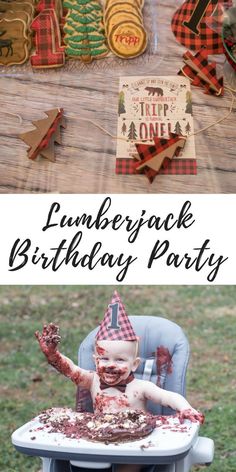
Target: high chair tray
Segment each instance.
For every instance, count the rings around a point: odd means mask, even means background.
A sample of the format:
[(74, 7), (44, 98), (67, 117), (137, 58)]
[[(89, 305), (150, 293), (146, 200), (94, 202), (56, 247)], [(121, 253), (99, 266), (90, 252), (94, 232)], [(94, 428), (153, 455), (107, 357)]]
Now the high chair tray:
[(101, 442), (93, 442), (83, 439), (66, 438), (61, 432), (55, 433), (48, 432), (47, 428), (43, 428), (37, 416), (36, 418), (22, 426), (12, 434), (12, 442), (17, 450), (28, 455), (34, 456), (49, 457), (59, 459), (77, 460), (93, 462), (100, 462), (109, 461), (115, 463), (124, 463), (124, 457), (126, 463), (154, 464), (171, 463), (186, 456), (189, 450), (194, 443), (198, 435), (199, 423), (192, 423), (188, 421), (181, 425), (176, 417), (168, 417), (168, 425), (164, 424), (157, 427), (150, 435), (145, 438), (130, 442), (105, 444)]

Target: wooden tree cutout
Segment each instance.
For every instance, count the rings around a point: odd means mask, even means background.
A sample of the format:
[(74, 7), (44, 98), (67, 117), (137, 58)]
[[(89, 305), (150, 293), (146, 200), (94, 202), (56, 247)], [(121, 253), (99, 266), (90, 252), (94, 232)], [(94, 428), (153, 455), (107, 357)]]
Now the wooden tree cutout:
[(218, 79), (216, 73), (216, 62), (208, 62), (208, 55), (207, 50), (203, 48), (194, 55), (190, 51), (186, 51), (183, 56), (183, 60), (185, 65), (179, 72), (178, 75), (183, 75), (189, 78), (192, 85), (196, 86), (203, 87), (206, 94), (212, 94), (218, 96), (223, 95), (224, 91), (223, 84), (223, 77)]
[(19, 135), (20, 138), (30, 147), (27, 152), (29, 159), (34, 160), (40, 155), (51, 162), (55, 162), (54, 149), (54, 142), (61, 144), (61, 139), (60, 128), (61, 126), (65, 128), (65, 123), (63, 115), (63, 108), (57, 108), (45, 112), (48, 118), (46, 118), (32, 122), (36, 129)]
[(169, 163), (169, 160), (173, 158), (174, 156), (178, 156), (180, 152), (184, 147), (186, 140), (186, 136), (181, 136), (171, 133), (170, 137), (169, 139), (163, 138), (154, 137), (154, 144), (140, 144), (136, 143), (136, 148), (138, 152), (138, 155), (134, 156), (135, 162), (134, 166), (136, 171), (140, 173), (143, 169), (146, 175), (150, 182), (152, 182), (162, 166), (166, 167)]

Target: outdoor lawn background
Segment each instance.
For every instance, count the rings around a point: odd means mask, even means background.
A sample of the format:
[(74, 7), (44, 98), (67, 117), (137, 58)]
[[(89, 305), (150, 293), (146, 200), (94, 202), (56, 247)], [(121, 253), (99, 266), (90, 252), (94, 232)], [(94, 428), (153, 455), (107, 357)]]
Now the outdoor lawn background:
[[(20, 472), (40, 470), (40, 463), (38, 459), (25, 456), (16, 452), (11, 444), (10, 436), (13, 431), (45, 408), (56, 406), (75, 406), (75, 386), (49, 366), (39, 348), (33, 332), (41, 329), (43, 322), (55, 322), (60, 325), (62, 338), (60, 350), (76, 363), (78, 346), (85, 336), (100, 322), (115, 287), (107, 286), (90, 287), (86, 286), (38, 286), (34, 287), (26, 286), (8, 287), (0, 286), (0, 400), (1, 404), (0, 417), (0, 442), (1, 446), (0, 465), (0, 472)], [(180, 324), (189, 338), (191, 349), (191, 359), (188, 372), (187, 397), (191, 404), (206, 413), (206, 422), (199, 434), (211, 437), (215, 442), (216, 449), (214, 462), (207, 470), (211, 472), (236, 472), (236, 299), (236, 291), (234, 286), (230, 287), (205, 286), (201, 287), (156, 286), (120, 286), (118, 290), (129, 314), (152, 315), (161, 315)], [(205, 467), (197, 467), (193, 470), (205, 470)]]

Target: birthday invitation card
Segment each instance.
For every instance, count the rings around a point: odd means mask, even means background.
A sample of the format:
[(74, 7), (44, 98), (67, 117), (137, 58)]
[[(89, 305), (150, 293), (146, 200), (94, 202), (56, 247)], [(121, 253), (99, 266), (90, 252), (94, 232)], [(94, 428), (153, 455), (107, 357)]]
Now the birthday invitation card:
[(151, 77), (131, 76), (133, 77), (121, 77), (119, 87), (118, 109), (117, 148), (116, 158), (132, 158), (136, 152), (135, 142), (144, 142), (148, 144), (152, 142), (155, 136), (167, 138), (173, 133), (186, 136), (188, 138), (185, 146), (177, 158), (190, 159), (196, 159), (195, 151), (192, 106), (192, 99), (190, 87), (190, 81), (184, 77), (175, 76)]

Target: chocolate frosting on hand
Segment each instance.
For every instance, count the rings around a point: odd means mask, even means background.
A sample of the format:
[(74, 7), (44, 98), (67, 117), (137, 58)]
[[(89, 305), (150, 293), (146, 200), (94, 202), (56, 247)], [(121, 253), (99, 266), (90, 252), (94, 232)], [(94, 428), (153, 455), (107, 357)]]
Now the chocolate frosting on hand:
[(204, 415), (200, 412), (193, 409), (184, 409), (186, 410), (182, 410), (176, 414), (179, 419), (180, 423), (183, 423), (185, 419), (187, 419), (194, 423), (194, 422), (198, 422), (201, 424), (203, 424), (205, 419)]
[(45, 324), (42, 331), (41, 335), (38, 330), (37, 332), (36, 330), (35, 335), (39, 343), (41, 349), (44, 354), (45, 354), (47, 358), (56, 353), (58, 345), (60, 341), (59, 328), (58, 326), (52, 323), (48, 324)]

